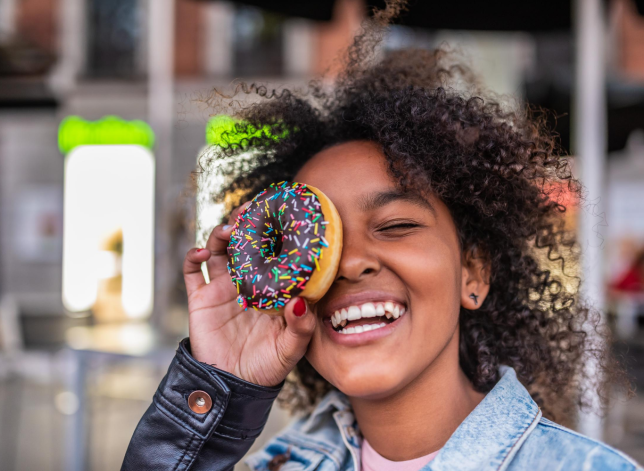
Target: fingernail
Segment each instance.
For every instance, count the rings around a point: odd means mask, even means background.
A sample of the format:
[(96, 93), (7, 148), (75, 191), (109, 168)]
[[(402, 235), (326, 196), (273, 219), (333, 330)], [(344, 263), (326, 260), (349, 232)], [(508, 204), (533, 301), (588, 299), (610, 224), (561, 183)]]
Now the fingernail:
[(228, 230), (233, 226), (231, 225), (224, 225), (222, 230), (224, 231)]
[(299, 317), (303, 316), (306, 312), (306, 303), (303, 298), (298, 298), (294, 307), (293, 311), (296, 316)]
[(197, 249), (196, 252), (199, 253), (205, 250), (206, 249), (201, 248), (199, 249)]

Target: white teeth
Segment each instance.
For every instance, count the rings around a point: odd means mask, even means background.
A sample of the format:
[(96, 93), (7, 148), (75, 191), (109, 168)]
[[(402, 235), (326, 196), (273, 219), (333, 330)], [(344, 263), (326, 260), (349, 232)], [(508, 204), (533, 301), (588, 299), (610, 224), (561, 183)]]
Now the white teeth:
[(361, 310), (361, 314), (363, 318), (368, 318), (377, 316), (376, 315), (376, 309), (374, 304), (369, 302), (362, 305)]
[[(335, 330), (346, 326), (348, 322), (365, 318), (370, 318), (384, 316), (388, 319), (397, 319), (404, 314), (406, 308), (390, 301), (377, 303), (369, 302), (359, 306), (351, 306), (334, 312), (330, 319)], [(338, 332), (345, 334), (350, 333), (359, 333), (379, 328), (387, 323), (380, 324), (369, 324), (361, 326), (354, 326), (347, 329), (343, 329)]]
[(386, 323), (380, 323), (378, 324), (369, 324), (361, 326), (350, 327), (339, 331), (340, 334), (350, 334), (366, 332), (370, 330), (374, 330), (378, 329), (387, 325)]
[(355, 306), (351, 306), (348, 310), (348, 315), (347, 319), (350, 321), (353, 320), (357, 320), (361, 318), (361, 311), (359, 307)]

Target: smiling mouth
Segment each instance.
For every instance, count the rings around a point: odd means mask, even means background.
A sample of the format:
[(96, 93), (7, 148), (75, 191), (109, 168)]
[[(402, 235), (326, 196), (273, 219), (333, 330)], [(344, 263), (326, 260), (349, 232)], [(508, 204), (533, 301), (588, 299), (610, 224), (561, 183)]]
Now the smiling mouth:
[(355, 334), (378, 329), (394, 322), (405, 314), (406, 310), (404, 306), (396, 302), (390, 301), (384, 302), (369, 302), (358, 305), (352, 305), (334, 312), (331, 316), (331, 322), (335, 331), (341, 334)]

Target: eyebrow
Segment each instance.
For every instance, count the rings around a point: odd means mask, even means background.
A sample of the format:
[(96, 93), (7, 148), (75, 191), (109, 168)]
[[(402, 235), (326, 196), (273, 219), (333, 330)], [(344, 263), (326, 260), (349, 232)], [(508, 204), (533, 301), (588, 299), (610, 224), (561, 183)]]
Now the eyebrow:
[(375, 210), (397, 201), (405, 201), (411, 203), (429, 210), (436, 216), (436, 211), (433, 205), (419, 194), (411, 192), (404, 192), (397, 190), (391, 190), (389, 191), (370, 193), (360, 198), (359, 202), (359, 206), (363, 212), (366, 212)]

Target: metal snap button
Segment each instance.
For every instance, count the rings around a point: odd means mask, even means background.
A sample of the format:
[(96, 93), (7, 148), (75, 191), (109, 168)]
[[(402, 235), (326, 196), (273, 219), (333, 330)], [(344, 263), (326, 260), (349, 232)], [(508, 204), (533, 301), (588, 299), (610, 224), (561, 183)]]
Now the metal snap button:
[(198, 390), (191, 393), (188, 398), (188, 404), (192, 411), (198, 414), (204, 414), (208, 412), (212, 406), (212, 401), (210, 395), (204, 391)]

